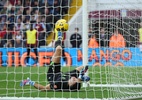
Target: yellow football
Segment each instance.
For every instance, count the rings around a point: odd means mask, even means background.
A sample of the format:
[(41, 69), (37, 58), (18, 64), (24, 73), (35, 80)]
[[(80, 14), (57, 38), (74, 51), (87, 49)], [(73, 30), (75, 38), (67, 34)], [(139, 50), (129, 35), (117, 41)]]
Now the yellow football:
[(55, 24), (55, 29), (58, 31), (67, 31), (68, 29), (68, 24), (66, 20), (65, 19), (62, 19), (58, 20)]

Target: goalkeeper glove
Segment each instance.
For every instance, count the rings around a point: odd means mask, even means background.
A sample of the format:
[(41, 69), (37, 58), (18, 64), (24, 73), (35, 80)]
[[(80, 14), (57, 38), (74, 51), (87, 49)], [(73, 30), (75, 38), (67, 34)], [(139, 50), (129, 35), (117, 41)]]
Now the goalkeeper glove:
[(78, 77), (82, 80), (81, 81), (87, 82), (91, 79), (90, 78), (89, 76), (82, 75), (84, 76)]
[(79, 79), (81, 79), (81, 81), (86, 81), (87, 83), (90, 79), (90, 77), (86, 75), (88, 72), (88, 66), (85, 66), (85, 68), (81, 70), (79, 75)]

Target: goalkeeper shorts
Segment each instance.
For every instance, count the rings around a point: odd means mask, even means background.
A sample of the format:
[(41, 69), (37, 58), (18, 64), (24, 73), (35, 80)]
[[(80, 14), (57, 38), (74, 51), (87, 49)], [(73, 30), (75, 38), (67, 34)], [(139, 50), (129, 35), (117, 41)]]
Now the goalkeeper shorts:
[(62, 64), (58, 63), (51, 62), (49, 66), (49, 68), (47, 74), (47, 79), (49, 82), (54, 81), (55, 81), (59, 74), (61, 74), (61, 65)]

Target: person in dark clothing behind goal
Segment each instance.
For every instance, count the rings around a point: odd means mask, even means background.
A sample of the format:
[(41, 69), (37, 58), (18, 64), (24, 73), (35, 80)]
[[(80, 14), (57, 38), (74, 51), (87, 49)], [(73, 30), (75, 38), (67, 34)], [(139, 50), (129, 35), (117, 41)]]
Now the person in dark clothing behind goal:
[(68, 91), (75, 91), (80, 90), (81, 86), (81, 82), (84, 81), (88, 82), (90, 79), (90, 77), (86, 75), (84, 75), (88, 72), (87, 69), (88, 71), (88, 66), (81, 66), (76, 68), (72, 71), (66, 73), (62, 73), (61, 70), (61, 66), (60, 61), (62, 54), (62, 44), (61, 40), (57, 40), (55, 43), (55, 48), (56, 48), (53, 56), (52, 57), (47, 74), (47, 79), (49, 82), (49, 84), (45, 86), (42, 85), (37, 83), (34, 81), (30, 80), (30, 78), (28, 78), (25, 80), (21, 81), (20, 86), (23, 86), (28, 85), (33, 86), (37, 89), (44, 91), (51, 90)]
[(82, 42), (82, 37), (79, 33), (79, 28), (75, 28), (75, 33), (73, 33), (70, 37), (70, 42), (72, 46), (72, 48), (79, 48)]
[(26, 39), (27, 53), (27, 60), (26, 65), (30, 65), (29, 60), (30, 51), (33, 47), (34, 51), (35, 55), (36, 53), (36, 58), (35, 63), (38, 63), (38, 56), (37, 45), (38, 45), (37, 41), (38, 37), (37, 39), (38, 35), (37, 30), (36, 31), (33, 27), (33, 24), (31, 24), (30, 27), (30, 29), (26, 31)]

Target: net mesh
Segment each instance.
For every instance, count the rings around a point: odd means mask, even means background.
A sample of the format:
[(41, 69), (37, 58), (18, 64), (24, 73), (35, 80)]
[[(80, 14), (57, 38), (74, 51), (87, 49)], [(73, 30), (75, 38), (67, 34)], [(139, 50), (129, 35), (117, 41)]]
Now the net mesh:
[[(60, 19), (63, 18), (67, 20), (69, 24), (69, 29), (66, 33), (66, 38), (64, 41), (65, 49), (64, 47), (65, 52), (66, 62), (63, 57), (61, 60), (62, 70), (64, 72), (72, 70), (78, 66), (82, 66), (82, 36), (83, 32), (82, 25), (82, 16), (82, 0), (14, 0), (1, 0), (0, 3), (0, 71), (0, 97), (20, 97), (59, 98), (63, 99), (68, 98), (86, 99), (103, 98), (115, 98), (119, 99), (130, 98), (134, 98), (141, 97), (142, 80), (141, 67), (142, 63), (141, 50), (142, 52), (141, 44), (142, 40), (141, 39), (142, 35), (141, 28), (141, 6), (142, 2), (139, 0), (126, 1), (120, 0), (111, 0), (107, 1), (103, 0), (88, 0), (88, 22), (89, 26), (88, 33), (87, 32), (89, 41), (87, 41), (89, 49), (88, 50), (88, 55), (85, 56), (89, 58), (88, 59), (90, 82), (90, 87), (82, 87), (80, 91), (76, 92), (61, 92), (52, 91), (42, 92), (38, 90), (31, 86), (20, 87), (20, 82), (28, 77), (34, 81), (45, 86), (49, 83), (46, 76), (49, 64), (54, 51), (52, 45), (54, 26), (55, 22)], [(38, 56), (38, 62), (37, 60), (35, 50), (31, 49), (29, 60), (29, 63), (27, 63), (27, 55), (26, 32), (30, 27), (31, 23), (38, 32), (38, 42), (37, 46)], [(78, 37), (74, 38), (73, 33), (79, 33)]]

